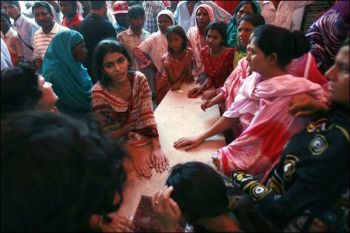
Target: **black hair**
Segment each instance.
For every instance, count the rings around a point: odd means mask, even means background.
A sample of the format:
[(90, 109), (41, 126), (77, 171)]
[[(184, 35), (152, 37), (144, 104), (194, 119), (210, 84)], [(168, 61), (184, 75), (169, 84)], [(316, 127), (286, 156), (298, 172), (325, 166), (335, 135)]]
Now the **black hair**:
[(235, 9), (232, 15), (235, 16), (236, 16), (239, 11), (242, 7), (242, 6), (247, 5), (251, 5), (253, 12), (254, 13), (258, 13), (258, 9), (256, 5), (253, 1), (240, 1), (240, 2)]
[(79, 1), (75, 0), (65, 1), (60, 0), (60, 1), (57, 2), (59, 3), (64, 2), (68, 2), (69, 3), (73, 6), (77, 6), (77, 2)]
[(272, 25), (267, 24), (258, 26), (253, 32), (253, 38), (251, 43), (253, 43), (262, 50), (264, 54), (268, 56), (274, 53), (277, 55), (277, 61), (280, 67), (284, 68), (290, 63), (292, 59), (296, 58), (308, 51), (307, 40), (304, 35), (298, 32), (291, 32), (285, 28), (279, 27)]
[(222, 38), (223, 39), (222, 44), (223, 46), (227, 46), (226, 37), (227, 25), (223, 22), (213, 21), (215, 22), (211, 22), (205, 29), (205, 37), (209, 31), (210, 30), (214, 30), (218, 31)]
[[(182, 44), (182, 48), (183, 50), (187, 49), (188, 39), (184, 30), (181, 26), (177, 25), (172, 25), (167, 28), (165, 34), (167, 38), (168, 39), (171, 33), (174, 33), (182, 38), (183, 42)], [(171, 53), (173, 52), (171, 48), (168, 45), (168, 52)]]
[(63, 114), (36, 111), (16, 113), (1, 121), (1, 168), (2, 172), (1, 193), (2, 212), (1, 219), (1, 231), (8, 232), (82, 232), (89, 231), (89, 219), (93, 213), (104, 215), (116, 210), (117, 206), (112, 205), (116, 191), (122, 196), (122, 188), (126, 178), (122, 163), (125, 152), (117, 141), (105, 138), (95, 124), (88, 124)]
[(132, 62), (131, 58), (127, 50), (124, 45), (120, 42), (113, 38), (109, 38), (111, 39), (105, 39), (99, 42), (94, 51), (93, 60), (96, 78), (100, 82), (102, 86), (108, 86), (110, 83), (110, 79), (104, 75), (102, 71), (103, 69), (103, 60), (107, 53), (111, 53), (116, 52), (122, 53), (127, 59), (129, 62), (129, 66), (131, 66)]
[(250, 13), (252, 14), (248, 14), (244, 16), (239, 20), (238, 25), (243, 21), (249, 22), (251, 24), (255, 27), (262, 25), (266, 24), (265, 23), (265, 20), (263, 16), (261, 14), (257, 13)]
[(32, 110), (36, 108), (42, 95), (41, 91), (38, 84), (38, 76), (32, 63), (26, 62), (21, 62), (13, 68), (7, 68), (1, 71), (1, 119), (8, 114), (14, 112), (28, 110)]
[(10, 26), (11, 24), (11, 22), (9, 17), (6, 13), (5, 10), (1, 9), (1, 18), (5, 20)]
[(145, 17), (145, 11), (141, 5), (134, 5), (130, 7), (128, 13), (128, 17), (132, 19), (138, 18), (142, 18)]
[(187, 163), (175, 165), (172, 169), (169, 176), (166, 181), (166, 186), (173, 186), (173, 191), (171, 195), (172, 199), (177, 202), (183, 214), (187, 217), (189, 222), (192, 223), (203, 217), (212, 217), (221, 214), (227, 210), (228, 202), (228, 198), (226, 194), (226, 187), (220, 175), (210, 166), (200, 162), (187, 162)]
[(104, 7), (105, 5), (106, 7), (106, 1), (89, 1), (90, 5), (90, 8), (96, 10), (98, 10)]
[(20, 7), (19, 1), (15, 0), (9, 0), (5, 1), (1, 1), (1, 3), (5, 3), (16, 6), (17, 8), (21, 8)]
[(75, 0), (72, 0), (68, 1), (58, 1), (59, 3), (63, 2), (67, 2), (71, 5), (73, 9), (77, 9), (78, 6), (77, 3), (79, 1)]
[(38, 1), (34, 3), (32, 7), (32, 12), (34, 16), (34, 10), (37, 8), (46, 8), (48, 12), (52, 17), (53, 15), (53, 14), (50, 4), (44, 1)]

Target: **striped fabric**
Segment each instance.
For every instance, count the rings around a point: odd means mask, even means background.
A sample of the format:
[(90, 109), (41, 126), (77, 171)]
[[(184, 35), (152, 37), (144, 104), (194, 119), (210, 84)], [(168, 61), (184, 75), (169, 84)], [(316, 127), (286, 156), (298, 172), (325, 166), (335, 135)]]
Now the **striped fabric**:
[(158, 138), (158, 133), (153, 113), (151, 94), (146, 78), (141, 72), (136, 72), (134, 73), (130, 73), (129, 77), (132, 87), (132, 95), (128, 101), (124, 100), (108, 90), (99, 83), (101, 82), (96, 83), (92, 89), (92, 101), (93, 111), (99, 124), (106, 133), (113, 137), (124, 138), (129, 145), (134, 146), (141, 146), (147, 144), (151, 138)]
[(48, 33), (47, 34), (42, 31), (42, 28), (35, 32), (33, 42), (33, 48), (34, 50), (33, 55), (34, 59), (43, 59), (46, 51), (52, 39), (58, 32), (63, 30), (67, 30), (68, 28), (65, 27), (60, 25), (56, 22), (55, 22), (54, 26), (50, 32)]
[(334, 63), (335, 57), (342, 43), (348, 35), (349, 30), (350, 26), (349, 21), (349, 8), (350, 6), (349, 1), (339, 1), (316, 21), (311, 25), (306, 34), (306, 37), (309, 39), (311, 47), (311, 52), (315, 58), (317, 62), (318, 67), (322, 73), (326, 72)]
[(303, 17), (301, 25), (301, 31), (304, 35), (307, 31), (313, 22), (314, 23), (330, 6), (329, 1), (315, 1), (311, 4), (306, 6), (305, 8)]
[(150, 35), (151, 34), (147, 31), (142, 29), (142, 32), (140, 36), (136, 35), (131, 29), (130, 26), (128, 29), (122, 32), (117, 35), (117, 39), (124, 44), (128, 51), (132, 61), (132, 68), (133, 70), (137, 70), (139, 69), (139, 65), (138, 65), (136, 60), (133, 55), (133, 49), (137, 46), (142, 42), (146, 40)]

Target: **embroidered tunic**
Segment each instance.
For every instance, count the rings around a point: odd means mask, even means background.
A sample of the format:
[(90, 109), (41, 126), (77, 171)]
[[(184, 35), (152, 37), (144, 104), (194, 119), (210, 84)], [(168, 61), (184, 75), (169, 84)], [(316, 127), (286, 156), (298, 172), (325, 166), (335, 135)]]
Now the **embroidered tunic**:
[(213, 83), (215, 88), (217, 88), (222, 87), (224, 83), (227, 78), (231, 73), (233, 69), (232, 63), (233, 63), (234, 56), (234, 52), (235, 50), (231, 48), (226, 48), (226, 49), (220, 56), (216, 57), (210, 55), (209, 48), (210, 47), (206, 46), (201, 50), (201, 58), (204, 65), (204, 69), (210, 80), (210, 87)]
[(141, 72), (129, 73), (129, 80), (131, 84), (132, 92), (128, 101), (126, 101), (108, 90), (99, 83), (101, 82), (96, 83), (92, 89), (92, 98), (93, 112), (95, 113), (97, 121), (99, 122), (103, 130), (113, 137), (123, 137), (129, 145), (136, 146), (141, 146), (147, 144), (151, 138), (158, 138), (158, 133), (153, 113), (151, 94), (146, 78)]

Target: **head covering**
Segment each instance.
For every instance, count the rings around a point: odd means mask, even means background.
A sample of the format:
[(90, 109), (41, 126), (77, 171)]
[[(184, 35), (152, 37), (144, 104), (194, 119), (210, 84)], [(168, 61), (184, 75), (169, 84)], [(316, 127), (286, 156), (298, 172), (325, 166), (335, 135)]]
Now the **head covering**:
[(52, 83), (55, 92), (59, 98), (57, 106), (60, 111), (73, 114), (91, 111), (91, 90), (92, 84), (91, 79), (87, 72), (86, 68), (83, 67), (81, 63), (76, 61), (72, 53), (72, 48), (73, 48), (84, 40), (82, 35), (78, 32), (73, 30), (63, 30), (55, 35), (49, 45), (44, 57), (42, 69), (45, 80)]
[(124, 13), (128, 13), (129, 9), (129, 7), (126, 1), (116, 1), (113, 5), (113, 12), (114, 16), (116, 14)]
[[(239, 10), (240, 9), (236, 9), (232, 19), (231, 20), (228, 24), (227, 27), (227, 34), (226, 32), (227, 43), (228, 47), (233, 48), (234, 48), (238, 45), (236, 44), (237, 40), (237, 26), (238, 28), (237, 21), (237, 14)], [(253, 4), (256, 6), (257, 12), (254, 12), (260, 14), (261, 10), (258, 2), (252, 1), (252, 5)], [(250, 4), (248, 0), (246, 3), (241, 6), (242, 7), (246, 4)]]
[(157, 22), (160, 15), (166, 15), (170, 17), (173, 23), (173, 25), (175, 25), (175, 21), (173, 12), (169, 10), (163, 10), (159, 12), (157, 16)]
[[(206, 4), (202, 4), (198, 6), (195, 11), (197, 16), (197, 13), (200, 8), (204, 8), (207, 12), (209, 16), (209, 23), (213, 22), (214, 20), (214, 13), (212, 7)], [(196, 19), (195, 24), (197, 27), (197, 21)]]

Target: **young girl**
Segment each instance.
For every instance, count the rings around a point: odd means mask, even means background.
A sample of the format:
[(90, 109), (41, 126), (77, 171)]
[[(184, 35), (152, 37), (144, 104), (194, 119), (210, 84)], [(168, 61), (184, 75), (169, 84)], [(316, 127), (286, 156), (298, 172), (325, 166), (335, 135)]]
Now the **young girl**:
[(207, 45), (201, 50), (201, 58), (204, 65), (205, 73), (207, 76), (207, 80), (202, 84), (198, 87), (191, 89), (188, 93), (188, 97), (195, 98), (203, 92), (213, 86), (216, 88), (220, 88), (224, 83), (226, 79), (233, 70), (233, 66), (232, 66), (234, 55), (234, 49), (225, 47), (226, 43), (225, 41), (226, 37), (226, 24), (222, 22), (213, 22), (207, 26), (205, 32)]
[(159, 104), (170, 88), (173, 92), (174, 91), (178, 90), (183, 82), (189, 83), (193, 81), (192, 68), (192, 62), (193, 54), (191, 49), (187, 47), (187, 38), (185, 33), (181, 26), (175, 25), (177, 26), (172, 26), (167, 29), (166, 34), (167, 39), (168, 43), (168, 52), (162, 56), (162, 62), (164, 66), (166, 72), (161, 78), (156, 89), (156, 99)]
[(131, 60), (125, 47), (120, 43), (114, 40), (103, 40), (97, 45), (94, 56), (96, 75), (99, 81), (92, 89), (92, 104), (94, 113), (103, 130), (112, 137), (124, 139), (129, 147), (140, 147), (152, 142), (152, 151), (150, 155), (140, 155), (131, 158), (137, 171), (142, 176), (151, 177), (151, 168), (155, 168), (157, 172), (162, 172), (166, 169), (168, 164), (167, 159), (161, 149), (159, 141), (159, 137), (153, 113), (151, 95), (147, 81), (145, 77), (141, 72), (130, 72)]
[(167, 52), (168, 48), (167, 40), (165, 34), (166, 29), (170, 26), (175, 24), (174, 16), (172, 12), (168, 10), (163, 10), (158, 13), (158, 18), (157, 16), (159, 30), (151, 35), (144, 41), (136, 47), (133, 51), (134, 56), (138, 63), (140, 69), (151, 69), (155, 75), (152, 77), (148, 77), (150, 83), (157, 86), (160, 79), (162, 75), (165, 71), (162, 61), (162, 56)]
[[(249, 42), (249, 38), (252, 32), (257, 26), (265, 24), (264, 18), (259, 14), (253, 13), (245, 16), (241, 18), (238, 24), (237, 45), (236, 50), (235, 48), (234, 63), (237, 59), (237, 64), (234, 64), (233, 66), (235, 70), (229, 75), (224, 84), (217, 92), (213, 91), (212, 93), (207, 92), (202, 96), (205, 100), (201, 106), (203, 110), (215, 104), (225, 101), (226, 97), (226, 107), (224, 103), (220, 106), (224, 109), (228, 108), (233, 101), (233, 97), (226, 94), (232, 92), (236, 93), (241, 85), (242, 81), (248, 76), (247, 67), (242, 65), (246, 65), (246, 63), (242, 62), (238, 65), (238, 61), (237, 58), (241, 58), (246, 56), (246, 48)], [(225, 92), (226, 95), (224, 96), (222, 92)], [(238, 66), (240, 68), (236, 69), (237, 65)], [(239, 77), (236, 76), (239, 75)]]
[(289, 104), (292, 98), (301, 93), (308, 94), (321, 101), (327, 102), (322, 87), (303, 78), (299, 78), (286, 73), (285, 68), (297, 55), (296, 51), (300, 50), (300, 44), (293, 34), (286, 29), (270, 25), (261, 25), (255, 29), (248, 50), (247, 62), (253, 74), (246, 78), (238, 93), (233, 104), (213, 126), (205, 132), (195, 137), (180, 139), (173, 145), (177, 148), (185, 147), (187, 149), (196, 147), (207, 138), (230, 128), (239, 122), (242, 126), (244, 131), (234, 141), (213, 154), (213, 161), (217, 168), (228, 175), (231, 171), (244, 170), (261, 177), (271, 169), (278, 160), (284, 146), (290, 138), (304, 128), (308, 119), (295, 117), (288, 112)]
[[(206, 99), (200, 107), (204, 110), (216, 104), (224, 105), (226, 110), (230, 107), (238, 93), (238, 91), (244, 81), (251, 73), (249, 70), (249, 62), (243, 57), (238, 63), (234, 70), (226, 80), (222, 88), (217, 92), (215, 97)], [(327, 81), (325, 77), (318, 71), (311, 53), (308, 53), (309, 49), (309, 46), (305, 37), (300, 33), (294, 31), (294, 36), (301, 35), (299, 40), (305, 40), (305, 46), (302, 46), (298, 54), (299, 57), (293, 60), (286, 68), (287, 73), (291, 74), (298, 77), (304, 77), (315, 83), (319, 83), (322, 87)], [(249, 43), (249, 39), (253, 30), (258, 26), (264, 24), (264, 18), (259, 14), (252, 13), (242, 17), (238, 24), (238, 32), (237, 39), (239, 47), (246, 48)], [(241, 133), (241, 126), (236, 124), (232, 130), (234, 139)], [(310, 65), (307, 65), (307, 60), (313, 60)], [(237, 49), (235, 55), (235, 59), (236, 61), (237, 51), (242, 51), (242, 49)]]

